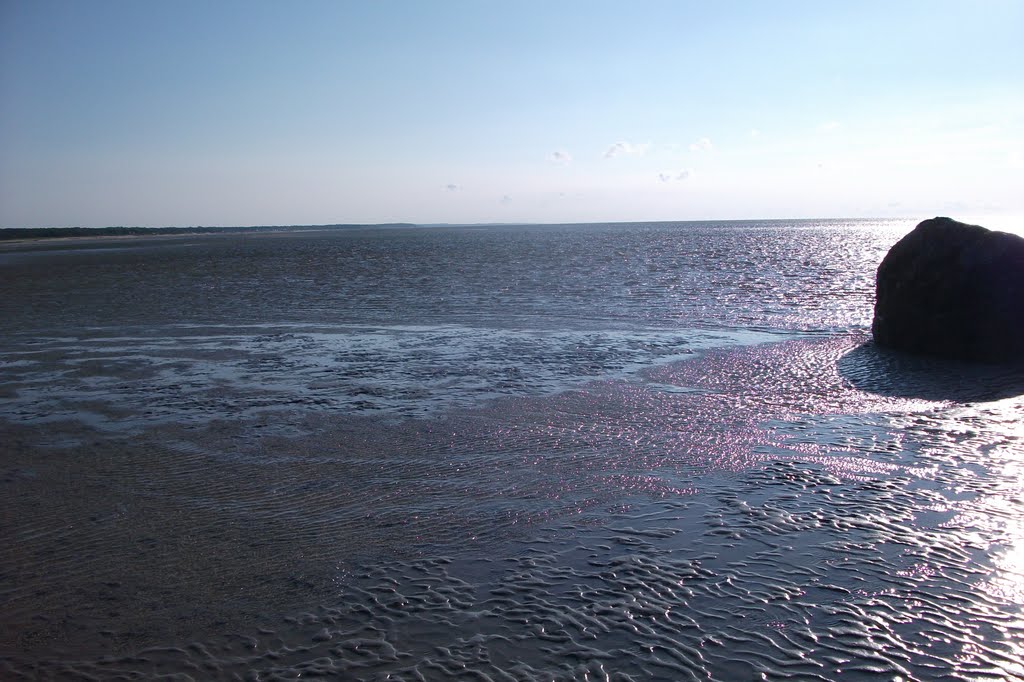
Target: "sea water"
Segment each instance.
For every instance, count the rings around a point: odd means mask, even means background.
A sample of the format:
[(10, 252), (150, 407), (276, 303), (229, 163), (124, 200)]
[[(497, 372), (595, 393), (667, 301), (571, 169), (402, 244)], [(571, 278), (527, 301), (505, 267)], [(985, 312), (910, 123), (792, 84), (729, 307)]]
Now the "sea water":
[(887, 249), (913, 225), (903, 221), (752, 221), (748, 222), (397, 228), (39, 242), (0, 249), (0, 529), (0, 672), (4, 678), (245, 678), (572, 680), (894, 679), (915, 680), (1024, 678), (1024, 379), (1018, 371), (915, 359), (878, 350), (869, 341), (874, 271)]

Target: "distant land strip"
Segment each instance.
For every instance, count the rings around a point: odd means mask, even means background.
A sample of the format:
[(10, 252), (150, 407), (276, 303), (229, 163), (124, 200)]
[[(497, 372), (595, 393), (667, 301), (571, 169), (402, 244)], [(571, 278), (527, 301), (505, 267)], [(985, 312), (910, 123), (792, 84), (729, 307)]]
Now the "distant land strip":
[(117, 226), (97, 228), (73, 227), (31, 228), (0, 228), (0, 241), (80, 237), (131, 236), (191, 234), (205, 234), (247, 232), (265, 232), (372, 228), (396, 228), (417, 227), (411, 223), (389, 223), (387, 224), (345, 224), (321, 225), (259, 226), (229, 227), (206, 227), (202, 226), (182, 227), (135, 227)]

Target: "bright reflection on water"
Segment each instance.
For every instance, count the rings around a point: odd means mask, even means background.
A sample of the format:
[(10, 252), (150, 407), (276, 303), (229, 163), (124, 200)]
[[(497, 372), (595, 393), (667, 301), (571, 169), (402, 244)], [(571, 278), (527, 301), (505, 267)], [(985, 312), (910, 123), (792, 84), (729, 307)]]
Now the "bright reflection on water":
[(957, 217), (956, 219), (969, 224), (981, 225), (989, 229), (1017, 234), (1024, 237), (1024, 216), (1014, 215), (987, 215), (985, 216), (973, 216)]
[[(1024, 424), (1020, 399), (1007, 399), (985, 405), (981, 418), (989, 424), (996, 425), (1005, 440), (1003, 445), (993, 448), (986, 453), (992, 473), (1000, 480), (1005, 481), (1006, 488), (986, 499), (979, 525), (984, 526), (986, 536), (991, 539), (995, 566), (998, 570), (991, 579), (987, 588), (993, 595), (1024, 606), (1024, 458)], [(1019, 652), (1024, 656), (1024, 641)]]
[(827, 223), (396, 231), (181, 242), (134, 251), (16, 254), (0, 264), (8, 333), (0, 342), (0, 438), (6, 445), (0, 476), (5, 537), (16, 539), (1, 556), (0, 677), (192, 678), (441, 680), (461, 676), (492, 680), (1009, 679), (1024, 677), (1024, 381), (1020, 372), (925, 361), (882, 352), (868, 343), (873, 267), (908, 225)]

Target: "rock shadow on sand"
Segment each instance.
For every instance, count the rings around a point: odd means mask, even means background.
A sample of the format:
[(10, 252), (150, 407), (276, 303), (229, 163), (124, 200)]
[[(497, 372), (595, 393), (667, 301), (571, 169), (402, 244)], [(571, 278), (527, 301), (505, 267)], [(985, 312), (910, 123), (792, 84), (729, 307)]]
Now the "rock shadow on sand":
[(864, 391), (891, 397), (964, 403), (989, 402), (1024, 395), (1024, 363), (998, 365), (963, 362), (907, 353), (884, 348), (869, 340), (846, 353), (837, 360), (838, 373), (855, 388)]

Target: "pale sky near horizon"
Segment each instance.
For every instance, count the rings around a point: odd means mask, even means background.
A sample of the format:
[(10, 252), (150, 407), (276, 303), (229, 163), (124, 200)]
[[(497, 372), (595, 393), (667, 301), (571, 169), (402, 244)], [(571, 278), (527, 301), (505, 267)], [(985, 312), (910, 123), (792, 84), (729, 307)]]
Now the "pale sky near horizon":
[(402, 222), (569, 222), (821, 217), (1021, 216), (1024, 206), (1024, 1), (941, 1), (586, 2), (384, 1), (349, 2), (0, 0), (0, 227), (320, 224)]

